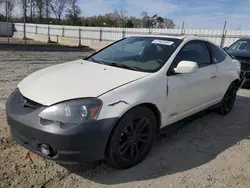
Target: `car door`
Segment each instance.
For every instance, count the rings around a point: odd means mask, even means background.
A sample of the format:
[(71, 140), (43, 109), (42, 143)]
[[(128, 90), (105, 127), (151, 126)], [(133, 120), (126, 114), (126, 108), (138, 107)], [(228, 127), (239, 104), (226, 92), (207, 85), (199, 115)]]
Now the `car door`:
[(235, 67), (233, 66), (231, 57), (219, 47), (209, 42), (207, 42), (207, 44), (211, 53), (212, 62), (216, 67), (216, 74), (214, 80), (215, 93), (215, 97), (222, 98), (224, 95), (230, 84), (231, 76), (231, 71), (229, 70), (234, 70)]
[[(200, 107), (205, 106), (211, 102), (214, 98), (215, 91), (214, 90), (214, 80), (216, 73), (216, 67), (212, 64), (209, 52), (207, 46), (205, 42), (200, 40), (195, 40), (187, 43), (180, 51), (175, 58), (168, 71), (168, 87), (167, 112), (167, 117), (170, 119), (174, 119), (178, 117), (183, 117), (188, 116), (194, 111)], [(174, 74), (172, 70), (177, 66), (179, 62), (184, 60), (193, 61), (198, 64), (198, 69), (195, 73), (181, 74)]]

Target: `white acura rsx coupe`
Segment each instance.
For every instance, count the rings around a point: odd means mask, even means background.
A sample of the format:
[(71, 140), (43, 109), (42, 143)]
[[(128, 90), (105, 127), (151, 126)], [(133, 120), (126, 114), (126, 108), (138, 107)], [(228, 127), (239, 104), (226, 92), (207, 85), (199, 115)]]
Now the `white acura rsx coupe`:
[(14, 140), (41, 156), (62, 163), (70, 164), (94, 161), (104, 159), (117, 168), (124, 169), (134, 166), (143, 160), (148, 153), (156, 136), (162, 128), (191, 116), (210, 107), (216, 107), (217, 111), (224, 115), (229, 113), (233, 107), (236, 98), (236, 94), (242, 83), (240, 76), (240, 65), (238, 61), (233, 59), (222, 49), (210, 41), (191, 36), (151, 35), (124, 38), (116, 42), (86, 58), (49, 67), (31, 74), (19, 83), (17, 87), (8, 98), (6, 105), (7, 120)]

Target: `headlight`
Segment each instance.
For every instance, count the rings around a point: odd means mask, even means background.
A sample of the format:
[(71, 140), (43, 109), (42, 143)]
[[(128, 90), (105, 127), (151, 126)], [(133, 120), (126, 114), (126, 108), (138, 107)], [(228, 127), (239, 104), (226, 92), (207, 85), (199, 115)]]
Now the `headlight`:
[(54, 106), (49, 107), (40, 113), (38, 116), (44, 120), (47, 120), (56, 122), (60, 122), (67, 125), (78, 125), (85, 122), (88, 122), (97, 118), (102, 106), (102, 102), (100, 99), (94, 98), (91, 98), (87, 99), (80, 99), (68, 101), (54, 105)]

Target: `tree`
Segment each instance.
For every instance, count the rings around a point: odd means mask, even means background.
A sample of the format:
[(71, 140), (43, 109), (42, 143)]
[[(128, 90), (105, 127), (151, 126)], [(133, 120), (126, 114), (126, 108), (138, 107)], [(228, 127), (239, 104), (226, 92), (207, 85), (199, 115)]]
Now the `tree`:
[(145, 27), (143, 28), (149, 27), (149, 17), (147, 12), (145, 11), (144, 10), (141, 14), (142, 20), (141, 27)]
[(142, 19), (143, 18), (147, 18), (148, 17), (148, 13), (145, 11), (144, 10), (141, 14)]
[(158, 23), (164, 23), (164, 19), (161, 17), (157, 17), (157, 19), (156, 19)]
[(6, 17), (8, 12), (9, 19), (10, 18), (11, 20), (12, 16), (12, 12), (15, 4), (15, 0), (8, 0), (7, 3), (8, 1), (8, 6), (7, 4), (8, 9), (6, 9), (7, 12), (6, 13)]
[(24, 18), (26, 21), (27, 19), (27, 11), (28, 7), (27, 0), (20, 0), (21, 7), (23, 12)]
[(164, 28), (164, 19), (161, 17), (157, 17), (156, 19), (157, 23), (157, 27), (160, 28)]
[(113, 14), (111, 13), (107, 14), (105, 14), (103, 18), (103, 20), (105, 24), (106, 27), (116, 27), (120, 24), (118, 24), (118, 20), (116, 19), (115, 18)]
[(50, 7), (54, 14), (57, 20), (57, 23), (60, 24), (61, 18), (64, 11), (68, 2), (67, 0), (52, 0), (49, 2), (50, 6)]
[(129, 28), (133, 28), (134, 26), (134, 24), (131, 19), (129, 19), (126, 24), (126, 27)]
[(165, 23), (165, 27), (169, 29), (173, 29), (177, 26), (174, 24), (174, 21), (170, 19), (166, 19), (164, 21)]
[(45, 0), (35, 0), (35, 3), (38, 16), (39, 22), (42, 22), (44, 17), (45, 10), (45, 6), (46, 4)]
[(77, 22), (81, 13), (81, 10), (77, 4), (77, 0), (69, 0), (69, 6), (70, 6), (67, 11), (68, 13), (67, 12), (67, 17), (69, 20), (73, 25), (77, 25)]
[(33, 22), (33, 18), (35, 17), (35, 0), (27, 0), (27, 6), (29, 7), (30, 15), (30, 22)]
[(119, 20), (119, 25), (120, 27), (124, 27), (125, 23), (124, 25), (126, 18), (126, 14), (128, 13), (126, 9), (120, 9), (119, 11), (115, 10), (114, 13), (114, 15), (115, 19)]
[(130, 17), (130, 19), (134, 25), (133, 26), (133, 27), (138, 28), (142, 27), (141, 26), (141, 22), (142, 22), (140, 18), (134, 17)]

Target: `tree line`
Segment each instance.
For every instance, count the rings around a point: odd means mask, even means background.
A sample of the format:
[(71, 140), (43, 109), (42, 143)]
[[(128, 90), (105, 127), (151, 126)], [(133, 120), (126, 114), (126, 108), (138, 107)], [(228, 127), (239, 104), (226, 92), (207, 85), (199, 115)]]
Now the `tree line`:
[[(160, 16), (155, 15), (150, 17), (147, 12), (143, 11), (139, 17), (128, 16), (128, 13), (126, 9), (114, 10), (116, 11), (107, 14), (88, 17), (82, 17), (82, 11), (78, 4), (78, 0), (7, 0), (0, 0), (0, 5), (5, 12), (0, 13), (0, 21), (5, 21), (8, 13), (9, 21), (16, 22), (23, 22), (24, 20), (28, 23), (47, 24), (74, 25), (80, 26), (107, 27), (116, 27), (139, 28), (147, 28), (151, 27), (162, 28), (176, 28), (173, 20), (164, 18)], [(19, 6), (22, 11), (22, 16), (17, 17), (13, 16), (13, 11), (15, 6)]]

